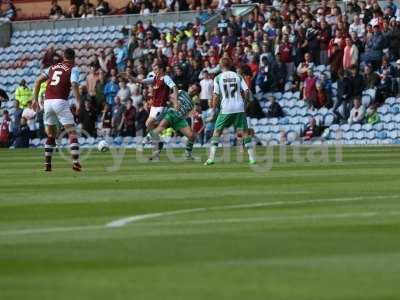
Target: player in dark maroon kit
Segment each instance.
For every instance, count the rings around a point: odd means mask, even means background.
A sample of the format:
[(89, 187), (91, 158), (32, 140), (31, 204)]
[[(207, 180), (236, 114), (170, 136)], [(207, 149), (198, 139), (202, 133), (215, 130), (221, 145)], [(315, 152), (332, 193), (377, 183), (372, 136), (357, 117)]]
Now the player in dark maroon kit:
[(34, 93), (34, 99), (37, 103), (40, 86), (43, 82), (47, 80), (47, 85), (45, 93), (44, 108), (44, 121), (46, 128), (47, 140), (45, 144), (45, 171), (51, 171), (52, 167), (51, 163), (52, 159), (53, 150), (55, 146), (55, 140), (57, 133), (56, 124), (58, 120), (68, 132), (70, 146), (71, 156), (73, 164), (72, 167), (74, 171), (81, 171), (82, 167), (79, 161), (79, 146), (74, 119), (68, 100), (71, 88), (76, 99), (76, 110), (79, 114), (80, 106), (79, 79), (79, 70), (74, 66), (75, 54), (73, 49), (68, 48), (64, 52), (63, 61), (52, 66), (43, 72), (37, 80), (35, 84)]
[[(148, 135), (144, 138), (144, 143), (151, 141), (152, 131), (157, 125), (157, 123), (161, 121), (163, 115), (167, 109), (167, 103), (169, 100), (170, 95), (175, 99), (177, 99), (178, 90), (176, 85), (173, 81), (169, 76), (165, 74), (165, 65), (161, 63), (153, 64), (153, 71), (155, 75), (154, 77), (138, 81), (137, 82), (144, 84), (151, 84), (153, 88), (153, 94), (151, 100), (151, 107), (149, 116), (146, 122), (146, 126), (148, 129)], [(154, 146), (159, 148), (153, 153), (149, 160), (159, 160), (159, 153), (162, 148), (162, 143), (158, 143), (160, 144)]]

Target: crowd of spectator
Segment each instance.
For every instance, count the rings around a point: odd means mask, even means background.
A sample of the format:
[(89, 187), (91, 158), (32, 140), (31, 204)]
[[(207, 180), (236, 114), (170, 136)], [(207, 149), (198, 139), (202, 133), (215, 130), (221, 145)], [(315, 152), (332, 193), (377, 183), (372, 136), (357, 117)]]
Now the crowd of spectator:
[(199, 11), (207, 11), (212, 3), (212, 0), (197, 0), (193, 1), (189, 0), (144, 0), (146, 1), (138, 0), (130, 0), (124, 8), (112, 8), (106, 0), (95, 0), (95, 3), (90, 2), (90, 0), (71, 0), (68, 11), (63, 11), (62, 7), (59, 5), (57, 0), (52, 0), (49, 15), (49, 19), (78, 18), (85, 18), (113, 14), (136, 14), (145, 15), (153, 13), (163, 13), (167, 12), (195, 10)]
[(0, 21), (4, 21), (8, 22), (10, 21), (14, 21), (16, 17), (16, 12), (17, 12), (16, 8), (13, 3), (12, 0), (0, 0)]
[[(214, 29), (208, 32), (198, 18), (183, 28), (172, 28), (167, 31), (161, 31), (150, 22), (137, 22), (123, 40), (119, 40), (112, 51), (99, 50), (92, 58), (85, 83), (81, 85), (82, 109), (76, 119), (90, 135), (132, 136), (145, 134), (145, 122), (149, 110), (152, 87), (138, 85), (135, 80), (153, 76), (152, 64), (162, 62), (167, 66), (166, 72), (172, 77), (179, 89), (186, 90), (194, 84), (199, 92), (194, 98), (196, 108), (190, 120), (201, 144), (207, 141), (213, 129), (214, 114), (209, 105), (213, 88), (213, 79), (220, 71), (218, 64), (220, 57), (227, 56), (232, 59), (236, 70), (243, 76), (254, 95), (288, 91), (300, 91), (301, 97), (308, 105), (310, 111), (325, 107), (334, 111), (336, 123), (379, 123), (378, 108), (388, 96), (397, 96), (400, 75), (400, 11), (391, 0), (387, 1), (387, 6), (381, 8), (376, 0), (350, 0), (344, 8), (331, 1), (322, 0), (313, 7), (302, 1), (276, 1), (262, 1), (247, 18), (226, 15), (223, 10), (221, 19)], [(247, 116), (261, 118), (284, 117), (286, 107), (281, 107), (278, 99), (255, 96), (247, 108)], [(22, 81), (15, 94), (21, 116), (29, 107), (30, 89)], [(59, 58), (58, 52), (50, 48), (43, 59), (43, 68)], [(374, 90), (374, 96), (368, 108), (363, 106), (361, 100), (362, 92), (368, 89)], [(330, 74), (315, 72), (318, 65), (330, 66)], [(87, 10), (90, 2), (86, 0), (82, 3), (75, 3), (78, 13), (82, 6)], [(258, 101), (267, 101), (269, 105), (268, 111), (262, 111)], [(32, 114), (24, 113), (30, 130), (39, 121), (28, 123)], [(100, 0), (92, 9), (97, 12), (99, 5), (106, 8), (105, 2)], [(54, 0), (53, 7), (55, 14), (60, 13)], [(134, 2), (138, 5), (160, 2)], [(332, 90), (335, 82), (337, 87), (337, 93)], [(40, 118), (40, 112), (34, 118)]]
[(63, 11), (62, 7), (59, 5), (57, 0), (51, 0), (51, 7), (49, 15), (50, 19), (76, 18), (87, 18), (96, 16), (109, 15), (112, 11), (107, 1), (101, 0), (97, 0), (95, 5), (89, 1), (91, 0), (83, 0), (85, 1), (77, 0), (71, 0), (70, 6), (68, 12)]

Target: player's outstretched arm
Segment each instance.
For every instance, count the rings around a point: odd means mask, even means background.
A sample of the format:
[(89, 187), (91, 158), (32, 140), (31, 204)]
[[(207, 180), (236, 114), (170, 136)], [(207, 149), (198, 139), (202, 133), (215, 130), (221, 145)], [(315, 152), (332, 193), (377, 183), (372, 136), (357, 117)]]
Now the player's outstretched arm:
[(38, 103), (38, 100), (40, 88), (42, 83), (47, 80), (47, 76), (43, 74), (39, 76), (34, 85), (33, 98), (34, 103)]
[(136, 83), (137, 83), (145, 85), (149, 85), (154, 83), (154, 78), (148, 78), (144, 79), (139, 79), (141, 80), (136, 79)]

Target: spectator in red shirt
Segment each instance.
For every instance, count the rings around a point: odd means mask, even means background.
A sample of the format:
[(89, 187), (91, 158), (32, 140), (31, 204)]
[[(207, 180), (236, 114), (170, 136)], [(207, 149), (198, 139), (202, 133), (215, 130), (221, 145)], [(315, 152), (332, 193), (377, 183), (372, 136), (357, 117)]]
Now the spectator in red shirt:
[(315, 107), (316, 99), (317, 95), (316, 84), (316, 79), (314, 76), (313, 71), (309, 69), (307, 72), (307, 76), (305, 80), (304, 81), (303, 96), (304, 100), (308, 103), (309, 108), (314, 107)]
[(10, 133), (9, 129), (10, 129), (11, 120), (9, 116), (9, 114), (7, 110), (4, 110), (3, 113), (3, 119), (1, 123), (0, 124), (0, 148), (7, 147), (9, 147), (10, 137)]
[(328, 63), (328, 47), (331, 37), (331, 32), (325, 19), (322, 19), (320, 23), (320, 32), (318, 37), (320, 49), (319, 63), (325, 65), (329, 64)]
[(323, 107), (327, 106), (328, 102), (328, 95), (322, 84), (322, 82), (317, 82), (316, 87), (316, 100), (314, 104), (315, 105), (314, 107), (318, 109), (322, 107)]
[(338, 75), (343, 69), (343, 48), (340, 47), (339, 44), (334, 44), (329, 57), (329, 61), (331, 68), (332, 81), (334, 81), (334, 82), (338, 79)]
[(252, 75), (253, 80), (257, 74), (259, 70), (259, 64), (258, 64), (256, 56), (252, 56), (250, 62), (246, 65), (250, 68)]
[(136, 117), (136, 110), (132, 104), (132, 100), (130, 98), (126, 103), (126, 108), (123, 114), (122, 120), (121, 123), (122, 132), (122, 136), (128, 136), (135, 137), (136, 135), (135, 123)]
[(195, 107), (195, 110), (192, 115), (192, 130), (196, 137), (197, 142), (199, 142), (202, 146), (204, 142), (204, 125), (202, 117), (202, 111), (201, 106), (197, 104)]
[(320, 130), (317, 125), (316, 122), (315, 118), (310, 118), (309, 122), (306, 126), (304, 130), (301, 135), (303, 137), (304, 141), (310, 141), (314, 138), (320, 136)]
[(337, 30), (335, 33), (335, 37), (332, 38), (329, 43), (328, 48), (328, 57), (329, 57), (333, 56), (335, 44), (336, 45), (341, 49), (343, 50), (345, 48), (346, 44), (345, 39), (341, 31)]
[(294, 65), (294, 56), (295, 52), (294, 49), (293, 44), (289, 42), (289, 35), (284, 33), (283, 37), (282, 42), (278, 45), (276, 53), (280, 58), (280, 60), (284, 65), (285, 63), (287, 74), (287, 81), (293, 75)]

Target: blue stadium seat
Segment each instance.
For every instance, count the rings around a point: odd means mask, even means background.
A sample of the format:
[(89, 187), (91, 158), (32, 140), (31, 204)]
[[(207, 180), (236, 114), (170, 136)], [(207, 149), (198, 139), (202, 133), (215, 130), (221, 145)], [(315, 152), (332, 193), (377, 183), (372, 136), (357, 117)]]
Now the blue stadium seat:
[(348, 124), (342, 124), (344, 125), (340, 125), (340, 127), (342, 131), (346, 132), (350, 130), (350, 125)]
[(387, 138), (387, 132), (383, 131), (380, 131), (376, 133), (376, 138), (379, 140), (383, 140)]
[(398, 130), (391, 130), (389, 131), (388, 132), (388, 137), (392, 139), (397, 139), (399, 137)]
[(385, 115), (381, 115), (381, 119), (383, 123), (384, 122), (387, 123), (392, 121), (392, 117), (393, 118), (391, 114), (383, 114)]
[(361, 124), (352, 124), (350, 127), (350, 129), (356, 131), (360, 131), (362, 127)]
[(396, 114), (400, 113), (400, 105), (396, 104), (393, 104), (390, 108), (390, 113), (395, 114)]
[(366, 135), (367, 137), (367, 132), (362, 130), (358, 130), (360, 131), (355, 131), (354, 136), (356, 138), (360, 140), (365, 139)]
[(344, 132), (343, 133), (343, 138), (346, 140), (352, 140), (354, 136), (354, 131), (346, 131)]
[(330, 126), (332, 125), (335, 118), (334, 114), (330, 113), (326, 114), (324, 118), (324, 122), (325, 126)]

